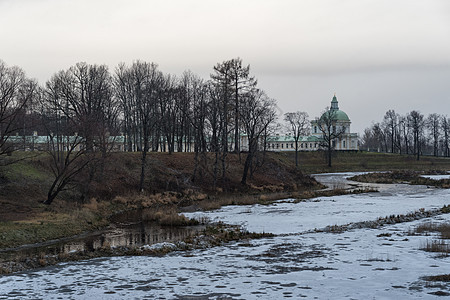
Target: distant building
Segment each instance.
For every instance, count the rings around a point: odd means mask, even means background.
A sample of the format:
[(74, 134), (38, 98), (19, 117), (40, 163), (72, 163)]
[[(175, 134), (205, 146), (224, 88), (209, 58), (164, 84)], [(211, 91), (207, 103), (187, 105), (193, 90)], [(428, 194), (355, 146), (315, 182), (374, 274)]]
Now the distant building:
[[(358, 150), (358, 133), (351, 133), (350, 127), (351, 122), (347, 114), (343, 111), (339, 109), (337, 98), (335, 94), (331, 102), (330, 110), (333, 110), (336, 118), (335, 122), (332, 126), (336, 126), (336, 130), (343, 128), (345, 132), (339, 140), (334, 141), (334, 146), (336, 150), (343, 151), (354, 151)], [(299, 151), (315, 151), (321, 149), (322, 134), (316, 120), (312, 120), (311, 123), (310, 135), (299, 137), (298, 146)], [(268, 138), (268, 145), (267, 149), (271, 151), (295, 151), (295, 140), (293, 136), (289, 134), (285, 135), (277, 135)]]

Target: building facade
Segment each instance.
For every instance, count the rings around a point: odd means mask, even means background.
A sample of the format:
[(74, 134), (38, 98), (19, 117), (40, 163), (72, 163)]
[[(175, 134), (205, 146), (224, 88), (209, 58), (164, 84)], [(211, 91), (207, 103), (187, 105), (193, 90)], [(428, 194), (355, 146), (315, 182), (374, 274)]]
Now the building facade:
[[(343, 132), (340, 138), (333, 141), (334, 148), (339, 151), (356, 151), (359, 149), (358, 144), (358, 133), (351, 133), (351, 122), (347, 114), (343, 111), (339, 109), (338, 101), (335, 94), (332, 99), (330, 109), (331, 113), (330, 114), (333, 118), (332, 126), (334, 131), (341, 131)], [(322, 115), (321, 117), (311, 121), (310, 135), (299, 137), (298, 146), (299, 151), (316, 151), (322, 148), (323, 133), (319, 126), (320, 126), (319, 120), (325, 116)], [(295, 151), (295, 140), (293, 136), (289, 134), (285, 135), (276, 135), (268, 138), (267, 149), (271, 151)]]

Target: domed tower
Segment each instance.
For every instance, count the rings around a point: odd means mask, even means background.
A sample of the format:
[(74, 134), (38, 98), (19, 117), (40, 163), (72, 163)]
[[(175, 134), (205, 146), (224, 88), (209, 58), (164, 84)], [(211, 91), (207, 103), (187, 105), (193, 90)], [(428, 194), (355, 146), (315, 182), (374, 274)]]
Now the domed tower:
[(336, 121), (347, 122), (349, 122), (348, 126), (349, 125), (351, 124), (350, 120), (348, 116), (344, 111), (340, 110), (339, 111), (338, 101), (335, 93), (332, 99), (330, 110), (333, 111), (335, 111), (334, 116), (335, 114)]
[(335, 93), (332, 99), (331, 104), (331, 105), (330, 109), (333, 110), (339, 110), (337, 98)]
[(319, 124), (319, 120), (329, 117), (331, 112), (333, 120), (333, 130), (338, 131), (343, 131), (341, 138), (335, 141), (335, 150), (357, 150), (357, 134), (353, 133), (350, 133), (350, 126), (351, 122), (348, 116), (344, 111), (340, 110), (336, 94), (334, 94), (329, 111), (324, 113), (320, 118), (311, 122), (311, 131), (312, 135), (318, 138), (322, 137), (323, 133), (320, 129)]

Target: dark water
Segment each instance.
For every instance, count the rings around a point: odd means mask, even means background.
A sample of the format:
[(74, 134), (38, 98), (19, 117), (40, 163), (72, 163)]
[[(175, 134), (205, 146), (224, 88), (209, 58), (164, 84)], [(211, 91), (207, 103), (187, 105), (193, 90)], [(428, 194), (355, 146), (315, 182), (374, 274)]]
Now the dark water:
[(19, 256), (28, 256), (39, 255), (43, 253), (51, 255), (62, 254), (67, 254), (77, 252), (93, 252), (97, 250), (118, 247), (126, 247), (130, 248), (139, 247), (143, 245), (150, 245), (163, 242), (173, 242), (182, 240), (204, 228), (204, 226), (188, 226), (184, 227), (166, 226), (161, 226), (153, 222), (149, 222), (142, 220), (142, 216), (146, 214), (146, 210), (136, 210), (120, 214), (113, 217), (111, 221), (111, 225), (106, 229), (97, 232), (84, 234), (76, 237), (52, 241), (39, 244), (28, 245), (5, 251), (0, 251), (0, 258), (6, 259)]

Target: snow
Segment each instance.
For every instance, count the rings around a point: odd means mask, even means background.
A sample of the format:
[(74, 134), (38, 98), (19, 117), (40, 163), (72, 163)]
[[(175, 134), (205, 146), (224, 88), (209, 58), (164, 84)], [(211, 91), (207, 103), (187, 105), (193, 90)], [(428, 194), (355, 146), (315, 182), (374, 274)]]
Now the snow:
[(446, 179), (450, 179), (450, 174), (445, 174), (447, 175), (421, 175), (421, 177), (423, 177), (435, 180)]
[[(229, 224), (244, 225), (249, 231), (258, 232), (268, 232), (276, 234), (303, 232), (317, 228), (322, 228), (328, 225), (341, 225), (349, 223), (375, 219), (389, 215), (407, 214), (422, 208), (427, 210), (441, 207), (450, 203), (448, 190), (398, 184), (394, 185), (379, 185), (372, 185), (378, 188), (379, 192), (371, 193), (323, 197), (307, 200), (306, 202), (292, 203), (293, 199), (288, 199), (284, 202), (279, 201), (271, 205), (237, 206), (227, 206), (217, 210), (205, 212), (184, 213), (187, 217), (200, 219), (206, 217), (214, 221), (222, 221)], [(342, 174), (332, 174), (331, 179), (327, 178), (326, 182), (342, 182), (342, 178), (353, 176), (356, 173), (344, 173)]]
[(440, 283), (437, 287), (420, 279), (424, 276), (450, 274), (450, 258), (419, 250), (434, 236), (408, 234), (414, 227), (425, 222), (450, 222), (450, 214), (411, 222), (392, 225), (377, 229), (358, 229), (337, 234), (329, 233), (306, 232), (311, 229), (363, 220), (371, 220), (377, 217), (413, 211), (423, 208), (428, 209), (450, 204), (450, 191), (417, 186), (393, 185), (380, 187), (380, 193), (332, 197), (323, 197), (306, 202), (294, 203), (288, 201), (266, 206), (229, 206), (216, 211), (192, 214), (199, 216), (207, 216), (227, 222), (246, 225), (251, 230), (278, 233), (274, 238), (235, 242), (223, 246), (200, 250), (174, 252), (162, 257), (139, 256), (106, 258), (60, 264), (56, 266), (0, 277), (0, 299), (96, 299), (100, 298), (111, 299), (275, 299), (287, 298), (351, 299), (438, 299), (432, 292), (440, 291), (450, 293), (448, 283)]

